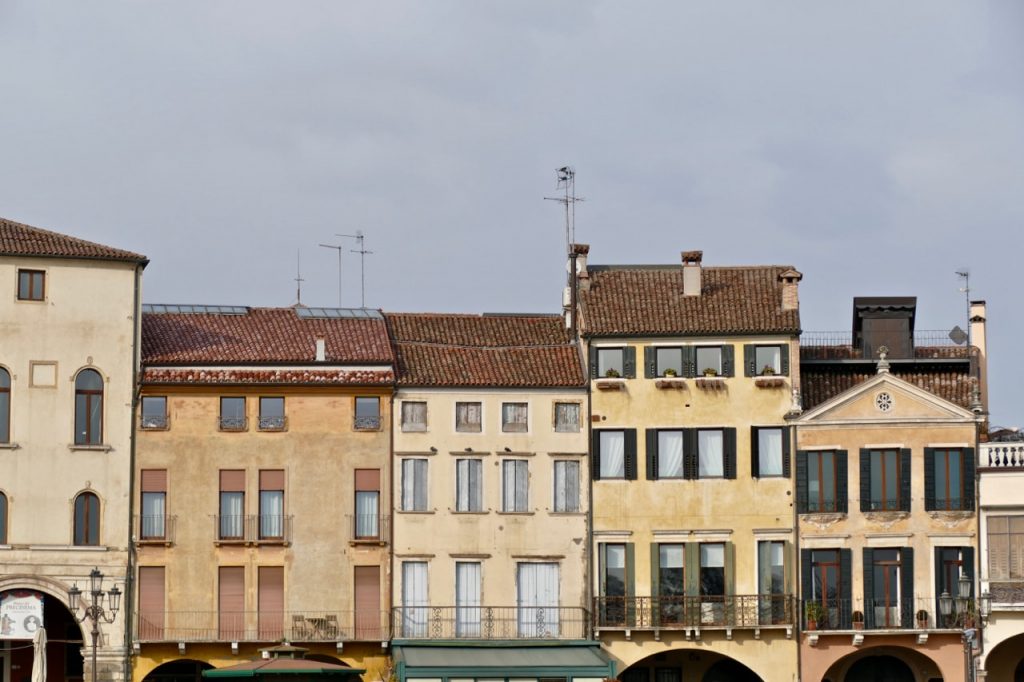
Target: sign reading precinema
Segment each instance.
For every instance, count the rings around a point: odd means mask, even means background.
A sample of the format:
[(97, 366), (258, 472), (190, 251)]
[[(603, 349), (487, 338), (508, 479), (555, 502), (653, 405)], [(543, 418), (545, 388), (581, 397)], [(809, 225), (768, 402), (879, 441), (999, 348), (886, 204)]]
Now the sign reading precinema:
[(36, 631), (43, 627), (43, 595), (37, 592), (24, 590), (4, 592), (0, 598), (0, 639), (32, 639)]

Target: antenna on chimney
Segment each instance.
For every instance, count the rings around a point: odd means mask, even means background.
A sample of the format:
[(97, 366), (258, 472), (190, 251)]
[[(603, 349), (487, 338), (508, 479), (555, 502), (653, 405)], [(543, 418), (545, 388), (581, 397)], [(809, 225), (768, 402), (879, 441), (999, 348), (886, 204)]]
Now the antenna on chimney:
[(970, 291), (969, 280), (970, 276), (969, 269), (964, 267), (954, 273), (964, 281), (964, 285), (958, 290), (965, 294), (965, 300), (967, 315), (967, 346), (969, 350), (971, 345), (970, 332), (971, 327), (970, 324), (971, 313), (970, 315)]
[(575, 196), (575, 170), (570, 166), (565, 166), (556, 169), (557, 181), (556, 189), (564, 189), (564, 197), (544, 197), (544, 199), (563, 203), (565, 211), (566, 251), (568, 255), (575, 240), (575, 204), (584, 201), (584, 198)]
[(336, 236), (347, 237), (356, 239), (359, 248), (351, 251), (360, 254), (361, 258), (360, 264), (361, 268), (361, 307), (365, 309), (365, 255), (374, 253), (375, 252), (365, 250), (364, 237), (362, 230), (357, 230), (354, 235), (342, 234), (336, 234)]
[(339, 245), (333, 245), (320, 243), (319, 246), (322, 247), (336, 250), (338, 257), (338, 307), (342, 308), (342, 253), (343, 247)]
[(304, 280), (301, 276), (301, 263), (300, 252), (297, 248), (297, 274), (295, 280), (297, 284), (297, 301), (296, 305), (301, 306), (301, 285)]

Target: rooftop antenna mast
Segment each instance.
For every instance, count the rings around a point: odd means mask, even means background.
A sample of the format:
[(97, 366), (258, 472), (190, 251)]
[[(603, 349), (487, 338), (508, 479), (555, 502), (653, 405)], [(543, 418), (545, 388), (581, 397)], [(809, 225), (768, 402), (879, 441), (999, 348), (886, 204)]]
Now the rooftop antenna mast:
[(297, 305), (301, 305), (301, 285), (304, 280), (301, 276), (301, 261), (300, 252), (297, 248), (297, 274), (295, 280), (297, 284)]
[(320, 243), (319, 246), (322, 247), (336, 250), (338, 257), (338, 308), (342, 307), (342, 255), (343, 246), (326, 244)]
[(556, 170), (557, 182), (556, 189), (564, 189), (564, 195), (560, 197), (544, 197), (545, 200), (557, 201), (564, 205), (565, 214), (566, 254), (571, 250), (571, 246), (575, 241), (575, 204), (585, 200), (581, 197), (577, 197), (575, 193), (575, 169), (570, 166), (564, 166)]
[(365, 255), (375, 253), (365, 249), (364, 236), (362, 230), (357, 230), (354, 235), (342, 234), (336, 234), (336, 236), (352, 238), (357, 240), (358, 248), (351, 252), (360, 254), (361, 284), (361, 308), (365, 308)]
[(969, 282), (970, 276), (969, 269), (964, 267), (954, 273), (963, 280), (963, 286), (958, 290), (964, 293), (967, 317), (967, 346), (969, 350), (971, 346), (970, 301), (970, 289)]

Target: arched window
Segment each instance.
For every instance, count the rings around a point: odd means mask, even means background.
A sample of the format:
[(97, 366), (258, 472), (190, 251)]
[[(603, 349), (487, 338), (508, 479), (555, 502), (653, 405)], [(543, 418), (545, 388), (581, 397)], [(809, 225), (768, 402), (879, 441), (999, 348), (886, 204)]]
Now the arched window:
[(74, 511), (74, 545), (99, 545), (100, 511), (99, 498), (93, 493), (85, 492), (76, 497)]
[(6, 369), (0, 368), (0, 443), (10, 443), (10, 389), (11, 385), (10, 374)]
[(75, 444), (88, 445), (97, 445), (102, 443), (102, 423), (103, 379), (97, 371), (90, 369), (84, 369), (78, 375), (75, 382)]
[(6, 494), (0, 492), (0, 545), (4, 545), (8, 544), (8, 536), (7, 532), (8, 520), (8, 502)]

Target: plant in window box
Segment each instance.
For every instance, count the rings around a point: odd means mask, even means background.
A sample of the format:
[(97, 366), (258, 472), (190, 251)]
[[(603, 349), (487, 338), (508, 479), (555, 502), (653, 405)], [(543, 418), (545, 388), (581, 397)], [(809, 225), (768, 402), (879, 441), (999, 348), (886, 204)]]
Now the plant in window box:
[(928, 625), (929, 614), (926, 610), (922, 609), (917, 611), (916, 615), (917, 629), (927, 629)]
[(667, 378), (676, 378), (678, 375), (677, 371), (673, 368), (668, 368), (663, 372), (663, 376)]
[(762, 369), (760, 373), (761, 376), (775, 376), (776, 372), (773, 366), (769, 365), (765, 365)]
[(620, 378), (621, 376), (620, 372), (613, 368), (609, 368), (605, 373), (605, 378)]
[(703, 370), (703, 375), (706, 377), (718, 377), (718, 372), (715, 368), (709, 367)]
[(825, 611), (821, 603), (813, 601), (805, 604), (806, 630), (817, 630), (825, 616)]
[(864, 613), (861, 611), (854, 611), (852, 614), (852, 625), (855, 630), (864, 630)]

